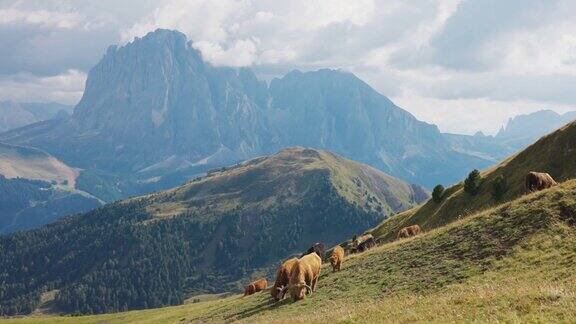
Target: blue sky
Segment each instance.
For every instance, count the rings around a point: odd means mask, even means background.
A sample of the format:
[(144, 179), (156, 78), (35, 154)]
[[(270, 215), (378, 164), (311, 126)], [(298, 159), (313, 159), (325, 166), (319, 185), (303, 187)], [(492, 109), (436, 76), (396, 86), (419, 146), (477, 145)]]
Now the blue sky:
[(420, 119), (437, 124), (444, 131), (464, 133), (484, 132), (493, 134), (510, 116), (542, 109), (561, 111), (576, 110), (576, 18), (576, 0), (479, 0), (473, 1), (451, 0), (442, 1), (300, 0), (288, 1), (248, 0), (242, 1), (226, 0), (150, 1), (146, 0), (54, 1), (0, 1), (0, 100), (31, 101), (55, 101), (73, 104), (81, 97), (87, 72), (102, 56), (108, 45), (125, 43), (158, 27), (176, 29), (185, 33), (204, 57), (214, 65), (233, 66), (252, 66), (262, 78), (269, 79), (295, 68), (306, 70), (328, 67), (351, 71)]

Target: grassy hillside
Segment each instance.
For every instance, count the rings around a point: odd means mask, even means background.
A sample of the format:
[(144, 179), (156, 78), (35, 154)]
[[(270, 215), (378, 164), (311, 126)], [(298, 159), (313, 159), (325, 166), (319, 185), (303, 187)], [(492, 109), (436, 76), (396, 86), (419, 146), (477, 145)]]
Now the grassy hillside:
[(174, 189), (111, 204), (88, 213), (69, 218), (34, 231), (24, 232), (0, 238), (0, 309), (0, 314), (26, 314), (37, 308), (43, 293), (59, 291), (55, 296), (57, 308), (66, 312), (99, 313), (123, 310), (148, 308), (179, 304), (190, 295), (240, 290), (243, 282), (252, 277), (273, 273), (278, 260), (307, 249), (314, 241), (331, 245), (377, 224), (388, 212), (411, 207), (428, 194), (421, 189), (401, 182), (369, 167), (346, 160), (327, 152), (294, 147), (271, 156), (249, 161), (231, 168), (219, 170)]
[(319, 172), (327, 174), (331, 184), (340, 196), (344, 197), (348, 202), (369, 211), (387, 214), (407, 209), (428, 198), (428, 194), (423, 188), (403, 182), (371, 167), (346, 159), (326, 151), (308, 149), (297, 147), (283, 150), (272, 156), (250, 160), (232, 167), (215, 170), (180, 187), (134, 200), (145, 199), (153, 202), (147, 209), (156, 217), (171, 217), (184, 211), (191, 212), (229, 212), (238, 208), (254, 210), (264, 209), (279, 203), (296, 203), (310, 194), (298, 181), (305, 175)]
[(456, 322), (521, 322), (576, 322), (576, 203), (576, 179), (551, 189), (525, 196), (426, 233), (415, 238), (385, 244), (365, 253), (347, 257), (341, 272), (333, 273), (324, 265), (316, 294), (302, 301), (294, 303), (288, 300), (272, 305), (266, 292), (247, 297), (235, 296), (217, 300), (151, 310), (83, 317), (42, 317), (43, 322), (69, 322), (74, 323), (123, 322), (195, 322), (240, 320), (250, 322), (302, 321), (307, 322), (399, 322), (422, 321), (443, 323)]
[(38, 180), (48, 182), (53, 182), (66, 185), (74, 188), (76, 179), (78, 176), (79, 172), (53, 157), (48, 154), (36, 149), (27, 147), (16, 146), (0, 143), (0, 174), (9, 179), (16, 178), (23, 178), (33, 180)]
[(68, 166), (47, 153), (33, 148), (17, 146), (0, 143), (0, 235), (26, 229), (36, 228), (67, 215), (86, 211), (101, 206), (100, 201), (87, 193), (75, 189), (78, 171)]
[(443, 199), (439, 204), (431, 200), (424, 205), (397, 215), (386, 220), (372, 231), (377, 236), (383, 240), (388, 241), (395, 238), (397, 232), (401, 227), (414, 224), (420, 224), (425, 231), (438, 227), (476, 212), (496, 205), (500, 203), (491, 196), (492, 181), (501, 175), (506, 181), (508, 189), (500, 201), (509, 201), (518, 197), (524, 193), (524, 177), (530, 171), (547, 172), (559, 182), (576, 177), (576, 127), (576, 123), (571, 123), (542, 138), (521, 152), (509, 158), (498, 165), (482, 172), (483, 183), (480, 190), (476, 195), (472, 196), (464, 191), (462, 182), (447, 189)]

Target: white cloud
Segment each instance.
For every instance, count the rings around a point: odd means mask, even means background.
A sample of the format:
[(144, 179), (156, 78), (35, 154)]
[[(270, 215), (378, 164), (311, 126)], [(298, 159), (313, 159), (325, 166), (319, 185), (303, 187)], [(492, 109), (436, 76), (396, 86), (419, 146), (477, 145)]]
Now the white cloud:
[(23, 23), (36, 25), (40, 25), (45, 27), (68, 28), (74, 28), (81, 24), (83, 20), (83, 16), (77, 13), (71, 12), (64, 12), (41, 10), (26, 11), (13, 8), (9, 8), (5, 9), (0, 9), (0, 24)]
[(502, 72), (510, 73), (541, 74), (576, 74), (576, 22), (570, 21), (547, 25), (537, 29), (523, 30), (504, 35), (494, 41), (494, 55), (498, 55), (502, 63)]
[(153, 30), (158, 28), (175, 29), (185, 33), (191, 39), (195, 41), (200, 41), (221, 42), (225, 41), (229, 33), (228, 29), (233, 25), (234, 18), (241, 16), (244, 9), (247, 8), (247, 2), (230, 0), (213, 1), (207, 0), (196, 0), (184, 1), (173, 0), (166, 1), (155, 10), (151, 16), (143, 17), (141, 21), (122, 31), (122, 39), (125, 43), (131, 40), (135, 37), (140, 37)]
[(233, 46), (227, 49), (223, 49), (219, 44), (206, 41), (195, 42), (194, 46), (201, 51), (203, 58), (209, 61), (216, 66), (228, 66), (239, 67), (251, 65), (255, 61), (256, 55), (256, 42), (252, 40), (237, 40)]
[(395, 103), (409, 111), (417, 118), (438, 125), (442, 132), (472, 135), (480, 130), (486, 135), (495, 135), (501, 126), (505, 125), (509, 118), (522, 114), (526, 114), (545, 109), (553, 110), (560, 113), (576, 110), (575, 105), (543, 104), (535, 101), (521, 100), (504, 101), (484, 98), (462, 99), (449, 99), (445, 100), (421, 96), (407, 91), (392, 99)]
[(371, 0), (350, 1), (344, 0), (322, 1), (318, 0), (308, 1), (273, 2), (260, 0), (246, 1), (223, 0), (219, 1), (198, 0), (186, 1), (171, 0), (156, 8), (152, 14), (122, 31), (122, 41), (127, 42), (136, 37), (140, 37), (157, 28), (176, 29), (183, 32), (195, 43), (195, 47), (201, 50), (205, 58), (213, 64), (235, 66), (259, 63), (268, 64), (295, 60), (298, 56), (302, 56), (314, 39), (318, 31), (333, 24), (347, 24), (362, 26), (372, 22), (376, 4)]
[(10, 100), (18, 102), (58, 102), (68, 104), (76, 104), (82, 96), (87, 75), (83, 72), (76, 70), (69, 70), (62, 74), (44, 77), (38, 77), (28, 74), (21, 74), (0, 78), (0, 101), (5, 100)]

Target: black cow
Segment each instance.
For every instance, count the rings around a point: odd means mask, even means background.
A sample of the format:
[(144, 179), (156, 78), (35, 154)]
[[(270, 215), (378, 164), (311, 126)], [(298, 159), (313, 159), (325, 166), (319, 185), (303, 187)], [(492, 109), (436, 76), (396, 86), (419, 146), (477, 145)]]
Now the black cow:
[(324, 244), (320, 243), (314, 243), (306, 252), (301, 255), (301, 257), (306, 256), (304, 255), (310, 254), (315, 252), (322, 260), (324, 259), (325, 249), (325, 248)]
[(363, 252), (376, 246), (376, 242), (374, 238), (372, 237), (371, 237), (366, 240), (358, 245), (356, 249), (357, 254), (358, 253)]

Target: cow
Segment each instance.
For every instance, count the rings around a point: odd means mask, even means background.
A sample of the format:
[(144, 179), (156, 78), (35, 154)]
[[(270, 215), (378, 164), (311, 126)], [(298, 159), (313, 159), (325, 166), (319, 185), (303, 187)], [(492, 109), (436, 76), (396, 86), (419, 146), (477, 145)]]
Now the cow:
[(362, 243), (372, 238), (373, 240), (373, 235), (371, 234), (367, 234), (357, 237), (355, 235), (353, 244), (354, 243), (356, 247), (360, 245)]
[(397, 239), (404, 238), (406, 238), (418, 235), (419, 233), (420, 235), (422, 231), (419, 225), (413, 225), (402, 228), (398, 233), (397, 238)]
[(247, 296), (266, 289), (268, 285), (266, 279), (262, 278), (255, 281), (254, 281), (245, 287), (244, 296)]
[(525, 193), (527, 194), (549, 188), (557, 184), (557, 182), (547, 173), (543, 173), (530, 171), (525, 178)]
[(376, 242), (374, 238), (372, 237), (370, 237), (364, 241), (357, 246), (355, 250), (358, 253), (360, 253), (368, 250), (376, 246)]
[(336, 271), (340, 271), (341, 265), (344, 259), (344, 250), (341, 246), (337, 245), (333, 250), (329, 259), (334, 272)]
[(301, 257), (302, 257), (308, 254), (315, 253), (322, 259), (324, 259), (325, 249), (325, 248), (324, 244), (320, 243), (314, 243), (308, 250), (301, 255)]
[(274, 284), (271, 290), (271, 295), (274, 301), (279, 301), (283, 299), (286, 291), (284, 288), (287, 287), (289, 282), (291, 273), (294, 266), (298, 259), (299, 258), (292, 258), (287, 260), (278, 267), (276, 274), (276, 279)]
[(284, 288), (290, 291), (291, 298), (295, 301), (305, 298), (306, 294), (314, 291), (319, 277), (322, 261), (320, 257), (314, 252), (304, 256), (297, 260), (293, 267), (288, 286)]

